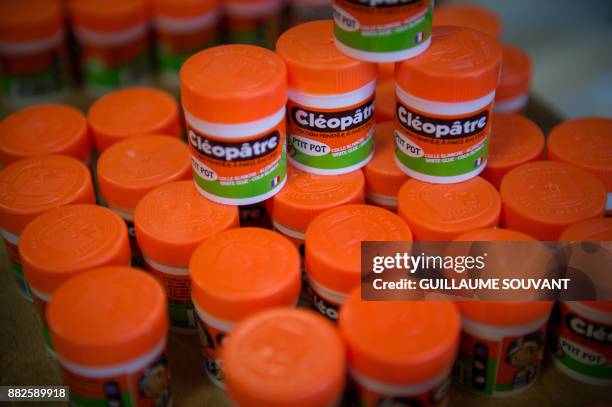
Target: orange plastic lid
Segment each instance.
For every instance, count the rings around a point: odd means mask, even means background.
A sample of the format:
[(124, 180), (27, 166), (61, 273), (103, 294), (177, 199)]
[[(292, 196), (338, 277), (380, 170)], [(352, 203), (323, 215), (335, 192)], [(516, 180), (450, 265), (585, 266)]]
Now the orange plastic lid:
[(559, 238), (559, 241), (612, 241), (612, 218), (608, 217), (604, 218), (595, 218), (582, 221), (574, 224), (570, 226), (562, 232)]
[(489, 141), (488, 163), (481, 176), (492, 183), (498, 189), (502, 179), (507, 172), (519, 165), (527, 162), (543, 159), (545, 140), (542, 130), (532, 121), (522, 115), (501, 113), (494, 113), (491, 134)]
[(225, 45), (207, 49), (192, 56), (183, 64), (180, 72), (182, 103), (185, 110), (197, 118), (208, 122), (226, 124), (236, 124), (264, 119), (276, 113), (285, 106), (287, 99), (287, 71), (283, 60), (272, 51), (257, 46), (245, 45)]
[(63, 27), (63, 17), (60, 5), (57, 0), (4, 0), (0, 2), (0, 41), (5, 42), (24, 42), (41, 40), (54, 35)]
[(146, 0), (70, 0), (68, 5), (71, 18), (75, 26), (98, 32), (113, 32), (127, 30), (145, 22), (148, 16), (148, 5)]
[(505, 327), (517, 325), (523, 325), (531, 323), (547, 317), (552, 309), (553, 302), (547, 301), (466, 301), (464, 302), (456, 302), (462, 316), (466, 317), (474, 321), (490, 325), (501, 327)]
[(388, 80), (378, 84), (376, 90), (376, 102), (375, 117), (377, 123), (386, 121), (395, 120), (396, 114), (396, 88), (394, 80)]
[(88, 367), (110, 366), (125, 363), (143, 356), (154, 349), (161, 341), (165, 341), (168, 325), (166, 297), (161, 285), (150, 275), (140, 270), (126, 267), (101, 267), (84, 273), (72, 279), (60, 287), (50, 300), (46, 310), (47, 320), (55, 350), (61, 358), (73, 363)]
[(523, 232), (542, 240), (552, 241), (557, 240), (563, 230), (571, 224), (590, 218), (603, 216), (606, 200), (606, 192), (602, 182), (589, 173), (566, 163), (550, 161), (537, 161), (527, 163), (515, 168), (506, 174), (501, 183), (500, 191), (503, 203), (503, 210), (502, 221), (505, 227)]
[(200, 16), (219, 9), (221, 4), (220, 0), (152, 0), (152, 4), (155, 15), (176, 18), (187, 18)]
[(397, 196), (401, 186), (410, 178), (396, 165), (394, 156), (396, 148), (395, 139), (395, 122), (384, 122), (376, 125), (375, 132), (375, 152), (373, 158), (363, 169), (366, 181), (366, 191), (387, 196)]
[(20, 235), (27, 224), (39, 215), (51, 209), (70, 204), (79, 203), (95, 203), (95, 196), (90, 173), (88, 169), (82, 162), (70, 157), (54, 155), (33, 157), (17, 161), (0, 171), (0, 228), (16, 235)]
[(215, 318), (231, 322), (238, 322), (246, 317), (268, 308), (295, 305), (299, 295), (301, 282), (300, 267), (300, 259), (297, 249), (288, 239), (277, 233), (269, 230), (256, 228), (231, 229), (218, 233), (207, 239), (194, 251), (189, 264), (193, 300), (201, 310)]
[(432, 44), (427, 51), (414, 58), (398, 63), (396, 69), (396, 82), (403, 90), (416, 97), (437, 102), (466, 102), (486, 96), (497, 88), (502, 58), (501, 46), (494, 38), (473, 29), (458, 27), (443, 26), (432, 28)]
[(110, 265), (117, 266), (129, 265), (130, 259), (130, 248), (126, 224), (120, 217), (110, 210), (100, 206), (79, 204), (60, 207), (44, 213), (28, 224), (24, 230), (19, 243), (19, 251), (25, 275), (32, 288), (44, 294), (50, 295), (64, 282), (74, 276), (91, 268)]
[(395, 67), (395, 63), (391, 62), (387, 63), (379, 63), (378, 66), (378, 79), (380, 82), (388, 80), (394, 80)]
[(284, 407), (293, 406), (310, 407), (331, 406), (340, 399), (345, 383), (345, 347), (335, 328), (330, 322), (310, 311), (286, 308), (265, 311), (249, 318), (236, 326), (223, 344), (223, 364), (229, 396), (237, 406), (262, 407)]
[(136, 234), (140, 248), (145, 256), (161, 264), (176, 267), (187, 267), (191, 256), (196, 247), (207, 238), (226, 229), (239, 226), (238, 207), (218, 204), (205, 198), (196, 190), (193, 181), (177, 181), (158, 187), (143, 197), (136, 207), (134, 219)]
[(607, 191), (612, 191), (612, 118), (581, 118), (564, 122), (553, 129), (548, 137), (547, 146), (548, 159), (567, 162), (583, 169), (598, 177), (606, 187)]
[(398, 214), (406, 221), (413, 231), (416, 240), (431, 241), (449, 241), (468, 231), (481, 228), (493, 227), (498, 225), (501, 211), (501, 200), (498, 192), (490, 183), (479, 176), (463, 182), (452, 184), (430, 184), (413, 179), (409, 179), (401, 188), (398, 195)]
[(111, 145), (125, 138), (137, 135), (154, 134), (164, 134), (177, 137), (181, 136), (181, 126), (179, 120), (179, 113), (177, 101), (168, 93), (152, 88), (140, 87), (142, 88), (128, 88), (110, 93), (97, 100), (90, 108), (87, 117), (95, 144), (100, 153)]
[(455, 239), (457, 241), (476, 242), (499, 241), (505, 242), (514, 241), (531, 241), (535, 240), (534, 238), (521, 232), (508, 229), (499, 228), (495, 227), (496, 228), (485, 228), (473, 230), (462, 234)]
[(364, 203), (364, 190), (365, 180), (361, 170), (341, 175), (327, 176), (307, 173), (292, 167), (288, 167), (286, 186), (272, 199), (272, 217), (274, 221), (287, 228), (303, 233), (314, 218), (326, 210), (337, 206), (354, 203)]
[(439, 377), (450, 370), (453, 364), (458, 350), (460, 331), (460, 316), (453, 302), (415, 301), (388, 301), (372, 302), (362, 301), (359, 289), (352, 292), (340, 310), (338, 325), (341, 335), (345, 340), (348, 350), (348, 365), (356, 372), (376, 381), (391, 385), (416, 385)]
[(333, 20), (322, 20), (301, 24), (290, 29), (281, 35), (276, 45), (276, 51), (284, 60), (287, 65), (289, 87), (295, 90), (311, 94), (318, 94), (331, 95), (352, 92), (375, 80), (377, 76), (377, 65), (351, 58), (340, 52), (334, 43)]
[(70, 106), (57, 104), (50, 104), (46, 105), (38, 105), (20, 110), (10, 115), (0, 122), (0, 162), (5, 166), (23, 158), (37, 155), (56, 154), (68, 155), (85, 162), (90, 158), (91, 146), (86, 119), (80, 111)]
[(496, 100), (501, 101), (518, 97), (529, 92), (531, 84), (532, 74), (532, 64), (530, 56), (523, 50), (507, 45), (503, 45), (503, 58), (500, 82), (496, 91)]
[(305, 242), (306, 272), (315, 282), (333, 291), (347, 294), (359, 285), (361, 273), (361, 241), (412, 241), (412, 234), (410, 229), (403, 220), (390, 211), (378, 207), (367, 205), (345, 205), (326, 211), (313, 220), (306, 231)]
[(132, 212), (142, 197), (152, 190), (161, 185), (174, 181), (191, 179), (191, 154), (188, 146), (179, 139), (162, 135), (148, 135), (131, 137), (113, 145), (103, 152), (99, 158), (97, 165), (97, 172), (99, 187), (103, 197), (110, 207)]
[(442, 5), (434, 9), (432, 24), (434, 27), (439, 26), (457, 26), (471, 28), (489, 35), (497, 39), (502, 35), (502, 21), (494, 12), (482, 7), (474, 5)]

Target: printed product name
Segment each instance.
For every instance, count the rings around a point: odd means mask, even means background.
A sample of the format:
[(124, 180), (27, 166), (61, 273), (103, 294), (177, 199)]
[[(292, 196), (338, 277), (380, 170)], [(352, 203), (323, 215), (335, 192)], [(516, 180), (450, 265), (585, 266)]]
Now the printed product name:
[(347, 2), (359, 5), (363, 5), (371, 7), (391, 7), (408, 5), (422, 1), (423, 0), (347, 0)]
[(291, 111), (291, 115), (294, 121), (300, 128), (320, 132), (328, 132), (347, 131), (358, 127), (372, 118), (374, 111), (374, 98), (370, 100), (354, 109), (348, 111), (323, 113), (304, 109), (299, 107), (294, 107)]
[(482, 131), (487, 127), (489, 116), (488, 109), (470, 117), (457, 120), (439, 119), (422, 116), (410, 110), (403, 105), (398, 103), (397, 108), (397, 116), (400, 123), (403, 127), (412, 132), (428, 138), (453, 138), (458, 139), (472, 136)]
[(190, 130), (189, 133), (189, 141), (193, 148), (202, 155), (209, 158), (230, 162), (235, 161), (246, 161), (256, 159), (273, 153), (279, 145), (281, 136), (279, 132), (275, 131), (258, 139), (252, 141), (238, 142), (220, 142), (205, 138)]
[(565, 317), (566, 323), (569, 327), (571, 331), (581, 337), (594, 342), (606, 344), (612, 344), (612, 331), (611, 327), (603, 324), (599, 324), (587, 321), (575, 315), (570, 314)]

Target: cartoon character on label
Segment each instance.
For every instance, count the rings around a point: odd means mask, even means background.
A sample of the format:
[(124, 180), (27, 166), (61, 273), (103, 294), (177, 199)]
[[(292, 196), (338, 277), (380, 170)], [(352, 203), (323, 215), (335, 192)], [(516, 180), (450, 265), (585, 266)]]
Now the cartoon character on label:
[(154, 400), (153, 406), (158, 407), (165, 407), (170, 405), (171, 395), (170, 389), (168, 385), (168, 376), (167, 361), (165, 355), (161, 355), (156, 361), (143, 372), (139, 382), (139, 386), (141, 397)]
[(196, 319), (199, 336), (201, 345), (206, 354), (205, 361), (205, 368), (209, 375), (210, 375), (220, 382), (224, 382), (224, 376), (221, 364), (221, 360), (216, 357), (222, 345), (222, 343), (225, 337), (225, 333), (219, 332), (213, 339), (213, 337), (205, 325), (198, 319)]
[(541, 346), (543, 341), (543, 334), (538, 332), (517, 339), (509, 346), (506, 358), (506, 363), (516, 369), (510, 388), (510, 390), (516, 390), (524, 387), (530, 384), (532, 380), (536, 378), (539, 368), (539, 363)]

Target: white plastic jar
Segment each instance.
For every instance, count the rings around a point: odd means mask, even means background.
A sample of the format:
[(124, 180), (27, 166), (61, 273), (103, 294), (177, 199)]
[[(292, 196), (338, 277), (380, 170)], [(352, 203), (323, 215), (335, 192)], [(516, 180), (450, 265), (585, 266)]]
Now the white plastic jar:
[(289, 87), (288, 119), (289, 159), (292, 165), (304, 171), (321, 175), (335, 175), (348, 173), (360, 169), (371, 160), (373, 152), (374, 118), (377, 65), (370, 63), (362, 62), (346, 56), (336, 49), (333, 43), (333, 23), (329, 21), (316, 21), (297, 26), (284, 33), (277, 43), (277, 52), (285, 60), (288, 69)]
[(469, 301), (456, 303), (462, 315), (462, 328), (461, 343), (454, 371), (456, 382), (475, 392), (492, 396), (510, 396), (525, 390), (533, 384), (539, 375), (542, 360), (544, 355), (546, 328), (553, 302), (520, 302)]
[(433, 28), (432, 45), (428, 51), (410, 60), (398, 63), (396, 70), (397, 100), (396, 163), (406, 174), (418, 180), (431, 183), (457, 183), (474, 177), (484, 170), (487, 162), (488, 141), (491, 128), (491, 116), (501, 64), (501, 49), (496, 40), (480, 32), (467, 28), (442, 26)]
[(233, 205), (248, 205), (261, 202), (275, 195), (283, 186), (286, 181), (285, 115), (287, 96), (286, 67), (281, 58), (269, 50), (249, 45), (225, 45), (204, 50), (189, 58), (181, 69), (181, 95), (187, 126), (188, 140), (191, 146), (194, 179), (196, 187), (206, 197), (218, 203)]

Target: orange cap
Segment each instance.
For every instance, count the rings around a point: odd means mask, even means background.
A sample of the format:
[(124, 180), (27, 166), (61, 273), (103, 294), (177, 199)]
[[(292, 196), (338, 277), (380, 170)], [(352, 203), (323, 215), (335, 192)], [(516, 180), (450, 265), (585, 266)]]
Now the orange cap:
[(565, 229), (559, 238), (559, 241), (612, 241), (612, 218), (607, 217), (605, 218), (595, 218), (582, 221), (574, 224)]
[(63, 17), (62, 10), (58, 1), (54, 0), (17, 0), (15, 1), (5, 0), (0, 2), (0, 41), (5, 42), (24, 42), (41, 40), (54, 35), (63, 27)]
[(354, 203), (364, 203), (364, 187), (365, 183), (363, 174), (361, 170), (341, 175), (327, 176), (307, 173), (293, 167), (288, 167), (286, 186), (272, 199), (272, 217), (274, 221), (285, 227), (303, 233), (314, 218), (326, 210), (337, 206)]
[(201, 195), (196, 189), (192, 181), (178, 181), (161, 186), (150, 192), (141, 199), (136, 208), (134, 219), (136, 234), (139, 245), (145, 256), (162, 264), (175, 267), (187, 267), (192, 253), (200, 243), (209, 237), (226, 229), (239, 226), (238, 208), (234, 206), (223, 205), (212, 202)]
[(430, 184), (413, 179), (409, 179), (401, 188), (398, 195), (398, 214), (410, 225), (416, 240), (449, 241), (468, 231), (481, 228), (493, 227), (498, 225), (501, 211), (501, 202), (499, 194), (493, 186), (481, 177), (476, 177), (469, 180), (454, 184)]
[(20, 235), (27, 224), (39, 215), (51, 209), (70, 204), (79, 203), (95, 203), (95, 196), (89, 170), (83, 163), (73, 158), (64, 156), (37, 156), (17, 161), (0, 171), (0, 228), (16, 235)]
[(487, 34), (497, 39), (502, 35), (502, 21), (494, 12), (482, 7), (474, 5), (443, 5), (434, 9), (432, 24), (434, 27), (439, 26), (457, 26), (470, 28)]
[(553, 129), (548, 137), (547, 152), (549, 160), (562, 161), (574, 165), (597, 176), (606, 186), (607, 191), (612, 191), (612, 118), (581, 118), (564, 122)]
[(122, 266), (130, 263), (130, 248), (126, 224), (120, 217), (110, 210), (103, 207), (92, 205), (69, 205), (48, 211), (39, 216), (25, 227), (19, 243), (19, 251), (25, 275), (32, 288), (44, 294), (50, 295), (63, 283), (72, 277), (82, 272), (95, 267), (111, 265)]
[(278, 233), (258, 228), (240, 228), (223, 231), (207, 239), (194, 251), (189, 264), (189, 269), (192, 286), (192, 297), (195, 303), (201, 310), (215, 318), (231, 322), (238, 322), (246, 317), (268, 308), (295, 305), (299, 295), (301, 282), (300, 269), (300, 258), (296, 247), (287, 239)]
[(265, 311), (249, 318), (235, 327), (224, 343), (223, 354), (223, 362), (229, 396), (237, 406), (262, 407), (286, 407), (298, 405), (302, 407), (315, 407), (335, 405), (340, 398), (345, 384), (345, 350), (344, 345), (334, 326), (323, 318), (310, 311), (285, 308)]
[(388, 81), (379, 82), (376, 89), (376, 105), (375, 114), (376, 122), (381, 122), (395, 120), (396, 114), (396, 86), (394, 80), (386, 80)]
[(152, 190), (161, 185), (174, 181), (191, 179), (191, 158), (189, 147), (179, 139), (161, 135), (148, 135), (131, 137), (113, 145), (102, 153), (97, 164), (97, 171), (98, 181), (101, 193), (107, 203), (111, 206), (118, 209), (133, 212), (142, 197)]
[(460, 316), (453, 302), (397, 301), (366, 302), (361, 300), (361, 293), (358, 288), (352, 292), (341, 308), (338, 322), (339, 330), (347, 345), (348, 351), (348, 365), (356, 372), (370, 379), (390, 385), (416, 385), (439, 377), (450, 370), (457, 354), (460, 332)]
[(529, 92), (531, 84), (532, 72), (532, 65), (530, 56), (524, 51), (508, 45), (503, 45), (503, 60), (500, 81), (496, 91), (496, 100), (501, 101), (518, 97)]
[(283, 60), (273, 52), (260, 47), (248, 45), (225, 45), (207, 49), (192, 56), (183, 64), (180, 73), (182, 103), (185, 110), (199, 119), (213, 123), (234, 124), (261, 120), (274, 114), (285, 106), (287, 99), (287, 72)]
[(502, 242), (519, 241), (534, 241), (534, 238), (521, 232), (508, 229), (499, 228), (495, 227), (496, 228), (485, 228), (473, 230), (462, 234), (455, 239), (456, 241), (475, 242), (502, 241)]
[(68, 155), (85, 162), (90, 159), (91, 147), (86, 119), (80, 111), (70, 106), (57, 104), (47, 104), (34, 106), (20, 110), (10, 115), (0, 122), (0, 162), (5, 166), (23, 158), (39, 155), (54, 154)]
[(110, 32), (123, 31), (145, 22), (148, 16), (148, 6), (146, 0), (70, 0), (68, 5), (71, 18), (75, 26), (98, 32)]
[(290, 29), (281, 35), (276, 45), (277, 52), (284, 60), (287, 65), (289, 87), (295, 90), (311, 94), (317, 94), (332, 95), (352, 92), (375, 80), (377, 76), (377, 65), (351, 58), (340, 52), (334, 43), (333, 20), (322, 20), (301, 24)]
[(460, 311), (462, 316), (477, 322), (498, 327), (504, 327), (529, 324), (548, 317), (554, 303), (550, 301), (463, 301), (456, 303)]
[(172, 96), (160, 90), (142, 87), (140, 88), (129, 88), (109, 93), (96, 101), (89, 110), (87, 117), (95, 144), (100, 153), (111, 145), (125, 138), (137, 135), (154, 134), (166, 134), (171, 136), (180, 137), (181, 133), (181, 126), (179, 120), (178, 104)]
[(306, 255), (306, 270), (309, 276), (317, 283), (333, 291), (347, 294), (360, 284), (361, 260), (360, 254), (362, 241), (412, 241), (412, 234), (410, 229), (403, 220), (393, 213), (389, 211), (378, 207), (366, 205), (345, 205), (325, 211), (311, 222), (306, 232), (305, 241)]
[(495, 39), (485, 34), (469, 28), (444, 26), (432, 28), (432, 44), (427, 51), (414, 58), (398, 63), (396, 69), (396, 82), (403, 90), (416, 97), (437, 102), (462, 102), (469, 101), (486, 96), (497, 88), (501, 65), (502, 55), (501, 47)]
[(394, 80), (395, 64), (396, 63), (390, 62), (386, 63), (378, 63), (378, 79), (379, 81)]
[(366, 191), (387, 196), (397, 196), (401, 187), (409, 178), (395, 163), (395, 122), (384, 122), (376, 125), (375, 132), (375, 152), (373, 158), (363, 169), (366, 181)]
[(200, 16), (219, 9), (220, 7), (220, 0), (152, 0), (152, 5), (155, 15), (176, 18), (186, 18)]
[(102, 267), (84, 273), (72, 279), (60, 287), (50, 300), (46, 310), (47, 320), (55, 350), (62, 359), (87, 367), (98, 367), (122, 364), (143, 356), (152, 351), (161, 341), (165, 341), (168, 327), (168, 319), (165, 293), (160, 284), (150, 275), (140, 270), (126, 267)]
[(507, 172), (519, 165), (528, 162), (543, 159), (545, 140), (542, 130), (531, 120), (521, 115), (516, 114), (494, 113), (491, 134), (489, 141), (488, 163), (481, 176), (492, 183), (498, 189), (502, 179)]
[(549, 161), (537, 161), (527, 163), (515, 168), (506, 174), (501, 183), (500, 191), (503, 203), (502, 223), (506, 227), (529, 234), (540, 240), (557, 240), (563, 230), (570, 225), (579, 221), (603, 215), (606, 201), (606, 192), (602, 182), (590, 174), (578, 168), (565, 163)]

